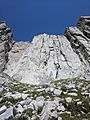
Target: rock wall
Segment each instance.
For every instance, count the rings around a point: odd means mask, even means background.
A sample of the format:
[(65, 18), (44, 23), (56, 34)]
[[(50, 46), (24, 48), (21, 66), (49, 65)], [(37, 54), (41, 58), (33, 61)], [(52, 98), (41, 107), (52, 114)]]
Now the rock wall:
[(74, 78), (78, 77), (79, 78), (90, 79), (90, 40), (89, 36), (90, 28), (89, 23), (90, 17), (84, 17), (81, 17), (78, 22), (76, 27), (68, 27), (65, 31), (64, 35), (63, 36), (59, 35), (50, 35), (44, 34), (36, 36), (34, 38), (32, 42), (29, 46), (25, 47), (26, 45), (23, 47), (25, 48), (22, 55), (21, 56), (20, 52), (13, 53), (13, 49), (9, 52), (9, 56), (13, 55), (12, 56), (14, 57), (16, 55), (18, 59), (16, 61), (18, 62), (13, 62), (15, 59), (12, 61), (12, 57), (9, 58), (10, 60), (7, 65), (7, 69), (5, 72), (9, 74), (10, 76), (15, 78), (16, 80), (20, 80), (21, 82), (33, 84), (41, 84), (55, 80), (63, 79)]
[(23, 55), (26, 50), (29, 46), (30, 43), (28, 42), (20, 42), (22, 41), (18, 42), (14, 43), (14, 44), (12, 48), (12, 50), (10, 50), (8, 54), (9, 54), (8, 59), (9, 57), (9, 60), (6, 66), (6, 67), (9, 71), (9, 73), (13, 73), (12, 72), (14, 68), (15, 66), (16, 68), (16, 65)]
[(11, 31), (10, 28), (7, 27), (5, 23), (6, 22), (0, 22), (0, 73), (3, 69), (4, 71), (5, 66), (8, 61), (8, 52), (11, 50), (13, 42), (13, 36)]

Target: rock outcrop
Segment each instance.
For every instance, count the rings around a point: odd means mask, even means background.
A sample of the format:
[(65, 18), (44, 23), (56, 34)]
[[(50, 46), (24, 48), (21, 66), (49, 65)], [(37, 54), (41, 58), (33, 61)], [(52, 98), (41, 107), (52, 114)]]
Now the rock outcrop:
[(13, 36), (11, 31), (10, 28), (7, 27), (5, 23), (6, 22), (0, 22), (0, 72), (4, 70), (5, 68), (5, 66), (8, 61), (8, 52), (11, 50), (13, 42)]
[[(77, 27), (70, 27), (65, 30), (65, 34), (63, 36), (57, 35), (50, 35), (44, 34), (37, 36), (35, 36), (32, 42), (28, 47), (27, 45), (27, 50), (25, 47), (23, 55), (19, 54), (19, 52), (15, 53), (12, 49), (9, 53), (9, 56), (14, 56), (18, 58), (17, 60), (15, 59), (12, 60), (12, 57), (8, 58), (10, 59), (10, 61), (7, 65), (7, 69), (5, 72), (16, 79), (17, 80), (21, 80), (19, 81), (24, 82), (32, 84), (42, 84), (48, 82), (49, 82), (52, 80), (57, 80), (61, 79), (74, 78), (78, 77), (79, 78), (90, 79), (90, 40), (89, 36), (90, 28), (89, 24), (90, 22), (90, 17), (81, 17), (78, 22), (77, 25)], [(17, 43), (19, 48), (20, 47), (19, 44), (21, 43)], [(13, 62), (14, 61), (15, 61), (17, 62)]]
[(83, 32), (83, 34), (89, 38), (90, 40), (90, 16), (81, 16), (76, 26), (78, 26), (76, 27), (80, 29), (79, 30)]

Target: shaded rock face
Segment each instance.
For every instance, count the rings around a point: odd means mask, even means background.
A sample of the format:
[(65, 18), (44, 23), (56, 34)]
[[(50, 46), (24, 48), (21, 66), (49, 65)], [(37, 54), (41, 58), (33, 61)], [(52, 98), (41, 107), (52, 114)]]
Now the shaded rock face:
[(8, 52), (11, 50), (13, 42), (13, 36), (11, 32), (10, 28), (7, 27), (5, 23), (6, 22), (0, 22), (0, 72), (4, 69), (6, 64), (8, 61)]

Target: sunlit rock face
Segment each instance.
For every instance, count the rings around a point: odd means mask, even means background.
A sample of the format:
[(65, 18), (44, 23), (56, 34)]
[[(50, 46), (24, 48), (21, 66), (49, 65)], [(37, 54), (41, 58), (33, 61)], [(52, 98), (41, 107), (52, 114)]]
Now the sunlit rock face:
[[(87, 28), (86, 27), (87, 25), (83, 23), (84, 22), (80, 19), (77, 25), (77, 27), (70, 27), (65, 30), (65, 34), (63, 36), (57, 35), (49, 35), (45, 34), (39, 35), (34, 37), (33, 41), (31, 43), (21, 42), (14, 44), (14, 45), (13, 49), (9, 52), (9, 61), (7, 65), (7, 69), (4, 71), (12, 77), (19, 81), (26, 83), (33, 84), (43, 84), (49, 82), (53, 80), (65, 79), (69, 78), (73, 78), (77, 77), (79, 78), (90, 79), (90, 38), (87, 36), (89, 36), (90, 28), (89, 23)], [(88, 19), (88, 24), (90, 19), (90, 17), (82, 17), (82, 18), (84, 21)], [(86, 29), (89, 31), (84, 33), (84, 32)]]
[(13, 35), (10, 29), (10, 28), (7, 27), (5, 23), (6, 22), (1, 21), (0, 24), (0, 72), (4, 70), (7, 62), (8, 62), (8, 53), (11, 49), (13, 44)]

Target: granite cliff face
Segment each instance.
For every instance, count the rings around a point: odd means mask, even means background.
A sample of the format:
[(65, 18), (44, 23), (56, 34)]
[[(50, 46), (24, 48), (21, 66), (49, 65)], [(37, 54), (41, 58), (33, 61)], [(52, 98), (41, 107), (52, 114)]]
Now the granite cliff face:
[[(42, 84), (48, 82), (49, 82), (52, 80), (57, 80), (61, 79), (74, 78), (78, 77), (79, 78), (90, 79), (90, 37), (89, 39), (90, 33), (90, 17), (81, 17), (78, 22), (76, 27), (70, 27), (66, 28), (65, 33), (63, 36), (57, 35), (50, 35), (44, 34), (36, 36), (34, 38), (32, 42), (33, 43), (16, 43), (13, 48), (9, 53), (9, 59), (10, 59), (7, 65), (7, 69), (5, 72), (16, 79), (17, 80), (21, 80), (19, 81), (24, 82), (32, 84)], [(20, 54), (20, 50), (21, 52), (23, 48), (23, 54)], [(23, 46), (21, 45), (18, 44), (23, 44)], [(19, 51), (17, 50), (20, 49)]]
[(41, 84), (49, 82), (53, 80), (65, 79), (70, 78), (74, 78), (78, 77), (79, 78), (90, 79), (90, 18), (88, 15), (87, 17), (83, 16), (85, 17), (80, 17), (80, 18), (77, 23), (76, 27), (67, 27), (63, 36), (57, 35), (49, 35), (45, 34), (39, 35), (34, 37), (33, 41), (31, 43), (27, 42), (17, 42), (13, 44), (13, 36), (10, 29), (8, 28), (4, 22), (0, 22), (0, 71), (3, 71), (9, 75), (17, 80), (19, 80), (22, 82), (33, 84)]

